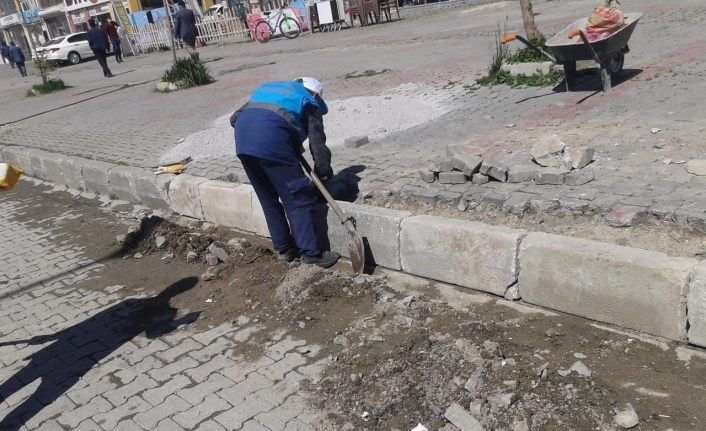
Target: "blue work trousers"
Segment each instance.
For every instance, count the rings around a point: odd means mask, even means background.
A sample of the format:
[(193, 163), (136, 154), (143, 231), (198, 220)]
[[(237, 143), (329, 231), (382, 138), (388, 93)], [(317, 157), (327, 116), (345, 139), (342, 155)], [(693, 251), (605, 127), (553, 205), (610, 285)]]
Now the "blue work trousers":
[(274, 249), (279, 252), (283, 252), (294, 246), (304, 255), (317, 256), (322, 252), (317, 238), (315, 217), (316, 213), (316, 194), (313, 183), (305, 176), (302, 166), (297, 162), (291, 164), (267, 160), (252, 156), (240, 155), (239, 158), (261, 204), (271, 236)]

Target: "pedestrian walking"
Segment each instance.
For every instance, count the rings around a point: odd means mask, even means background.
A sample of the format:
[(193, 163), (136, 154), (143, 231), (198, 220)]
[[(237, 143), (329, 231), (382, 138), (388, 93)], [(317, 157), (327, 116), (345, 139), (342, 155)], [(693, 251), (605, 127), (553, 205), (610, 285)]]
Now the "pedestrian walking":
[(103, 22), (102, 28), (105, 34), (112, 46), (115, 58), (117, 63), (123, 63), (122, 57), (121, 42), (119, 34), (115, 23), (108, 19), (105, 19)]
[(1, 41), (3, 42), (0, 42), (0, 55), (2, 58), (4, 63), (8, 62), (14, 70), (15, 66), (14, 63), (11, 59), (9, 55), (9, 52), (10, 48), (5, 41)]
[(291, 261), (301, 256), (302, 262), (327, 268), (335, 264), (341, 256), (337, 253), (323, 250), (317, 235), (315, 215), (318, 195), (312, 182), (306, 177), (300, 161), (304, 141), (308, 138), (310, 148), (314, 161), (314, 171), (324, 183), (334, 175), (330, 164), (331, 153), (327, 146), (322, 117), (329, 110), (322, 97), (323, 86), (316, 79), (307, 77), (291, 81), (270, 82), (262, 85), (253, 92), (249, 102), (232, 115), (231, 124), (235, 130), (236, 153), (239, 158), (261, 204), (273, 244), (280, 261)]
[(11, 61), (16, 65), (19, 72), (20, 72), (21, 76), (26, 77), (27, 75), (25, 64), (25, 57), (22, 51), (19, 47), (15, 45), (14, 41), (11, 41), (9, 48), (9, 57)]
[(199, 57), (198, 52), (196, 52), (196, 35), (197, 37), (196, 20), (194, 14), (190, 9), (186, 8), (183, 0), (177, 0), (176, 4), (180, 6), (180, 8), (174, 15), (174, 34), (175, 38), (181, 39), (186, 46), (187, 51), (193, 60), (198, 61)]
[(102, 29), (98, 27), (94, 19), (88, 19), (89, 29), (87, 33), (87, 37), (90, 49), (92, 50), (97, 60), (101, 66), (105, 77), (112, 77), (114, 76), (108, 67), (106, 57), (109, 44), (107, 36)]

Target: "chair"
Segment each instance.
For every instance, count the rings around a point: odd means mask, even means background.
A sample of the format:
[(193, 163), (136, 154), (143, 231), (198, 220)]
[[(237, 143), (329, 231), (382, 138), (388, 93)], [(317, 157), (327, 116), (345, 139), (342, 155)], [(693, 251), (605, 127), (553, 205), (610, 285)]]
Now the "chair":
[(400, 20), (399, 6), (398, 5), (397, 0), (380, 0), (380, 9), (384, 14), (388, 22), (392, 21), (391, 12), (392, 8), (394, 8), (397, 16), (397, 20)]
[(354, 20), (357, 16), (362, 26), (367, 25), (367, 20), (364, 15), (360, 13), (362, 6), (357, 2), (351, 2), (349, 12), (351, 20), (351, 27), (355, 26), (354, 25)]
[(369, 17), (376, 23), (380, 23), (380, 14), (381, 16), (380, 4), (378, 0), (362, 0), (362, 10), (363, 14), (366, 18), (366, 21)]

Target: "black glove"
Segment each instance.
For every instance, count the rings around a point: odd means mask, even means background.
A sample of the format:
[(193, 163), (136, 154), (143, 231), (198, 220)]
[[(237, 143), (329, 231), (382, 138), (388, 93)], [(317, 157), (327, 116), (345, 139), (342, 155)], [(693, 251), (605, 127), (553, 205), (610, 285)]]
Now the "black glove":
[(330, 166), (328, 168), (324, 169), (314, 169), (315, 173), (320, 180), (324, 183), (328, 182), (334, 175), (333, 170)]

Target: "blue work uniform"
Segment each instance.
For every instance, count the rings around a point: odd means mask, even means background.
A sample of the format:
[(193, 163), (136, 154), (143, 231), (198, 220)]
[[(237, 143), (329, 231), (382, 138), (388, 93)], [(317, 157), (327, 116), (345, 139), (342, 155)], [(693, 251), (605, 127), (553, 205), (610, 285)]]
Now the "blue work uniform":
[(325, 144), (322, 116), (329, 110), (323, 100), (314, 96), (300, 83), (293, 81), (282, 81), (263, 84), (254, 91), (249, 102), (233, 114), (230, 121), (235, 130), (236, 153), (240, 160), (262, 206), (275, 250), (281, 253), (295, 247), (303, 254), (313, 257), (319, 256), (322, 250), (316, 235), (315, 213), (316, 193), (312, 184), (305, 174), (299, 160), (303, 151), (303, 142), (308, 138), (315, 166), (314, 170), (320, 177), (330, 178), (333, 172), (330, 166), (331, 153)]

